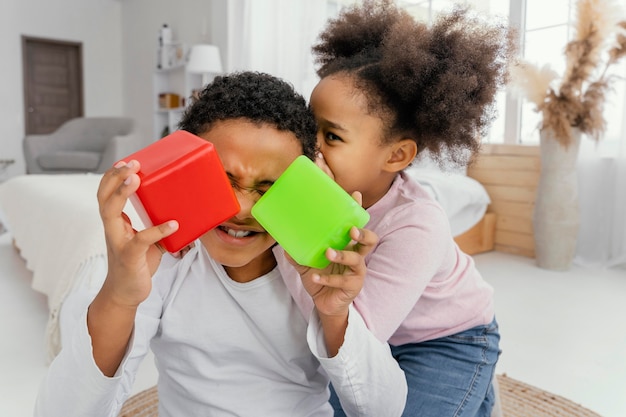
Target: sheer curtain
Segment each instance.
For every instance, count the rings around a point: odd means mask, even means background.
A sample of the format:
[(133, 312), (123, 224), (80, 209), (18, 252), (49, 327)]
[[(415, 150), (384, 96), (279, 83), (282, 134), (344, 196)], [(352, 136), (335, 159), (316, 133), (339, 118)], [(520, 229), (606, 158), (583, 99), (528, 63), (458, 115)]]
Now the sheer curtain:
[(252, 70), (266, 72), (280, 77), (292, 83), (295, 89), (308, 100), (311, 92), (318, 80), (314, 70), (313, 60), (310, 50), (327, 20), (327, 6), (325, 1), (315, 0), (228, 0), (228, 45), (226, 69), (230, 71), (241, 70)]
[(626, 267), (626, 81), (626, 66), (622, 66), (620, 71), (622, 75), (620, 82), (615, 83), (616, 91), (622, 91), (619, 95), (615, 94), (610, 97), (621, 96), (621, 103), (607, 101), (606, 115), (608, 127), (604, 140), (597, 145), (586, 139), (581, 147), (578, 166), (581, 225), (579, 233), (577, 251), (574, 262), (579, 265), (593, 267)]
[[(336, 14), (338, 8), (350, 0), (332, 1), (310, 0), (228, 0), (228, 46), (226, 56), (226, 71), (253, 70), (267, 72), (290, 81), (307, 100), (318, 79), (314, 71), (313, 59), (310, 50), (329, 17)], [(613, 85), (620, 94), (612, 94), (607, 103), (606, 117), (608, 126), (606, 137), (598, 145), (583, 137), (578, 169), (579, 175), (581, 222), (575, 263), (583, 266), (602, 267), (626, 266), (626, 81), (626, 65), (622, 65), (615, 73), (623, 78)]]

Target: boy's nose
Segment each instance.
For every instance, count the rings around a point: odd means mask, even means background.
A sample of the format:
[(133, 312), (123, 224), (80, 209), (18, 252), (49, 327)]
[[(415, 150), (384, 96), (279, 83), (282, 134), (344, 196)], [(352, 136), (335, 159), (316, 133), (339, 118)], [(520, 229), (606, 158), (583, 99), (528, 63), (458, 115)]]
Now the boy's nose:
[(235, 193), (240, 206), (240, 211), (234, 217), (241, 219), (251, 218), (252, 216), (251, 211), (252, 207), (256, 202), (258, 200), (258, 196), (256, 192), (245, 190), (236, 190)]

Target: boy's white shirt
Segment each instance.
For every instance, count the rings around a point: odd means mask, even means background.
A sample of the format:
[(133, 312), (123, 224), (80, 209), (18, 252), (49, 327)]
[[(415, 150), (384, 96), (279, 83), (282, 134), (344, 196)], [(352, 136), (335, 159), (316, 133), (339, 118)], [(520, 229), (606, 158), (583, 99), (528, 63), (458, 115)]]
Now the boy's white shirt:
[(187, 416), (333, 416), (329, 401), (328, 381), (332, 381), (348, 416), (387, 416), (402, 415), (407, 389), (404, 374), (390, 353), (388, 345), (380, 342), (373, 336), (356, 310), (350, 307), (349, 322), (343, 345), (335, 358), (327, 357), (322, 329), (315, 309), (307, 322), (291, 297), (277, 268), (265, 276), (244, 284), (231, 280), (222, 268), (210, 258), (200, 243), (179, 262), (166, 255), (155, 277), (151, 294), (138, 310), (134, 332), (126, 355), (115, 376), (110, 379), (102, 374), (93, 359), (84, 310), (71, 341), (53, 362), (38, 394), (35, 415), (44, 417), (99, 416), (115, 417), (128, 397), (140, 362), (152, 347), (159, 372), (160, 417)]

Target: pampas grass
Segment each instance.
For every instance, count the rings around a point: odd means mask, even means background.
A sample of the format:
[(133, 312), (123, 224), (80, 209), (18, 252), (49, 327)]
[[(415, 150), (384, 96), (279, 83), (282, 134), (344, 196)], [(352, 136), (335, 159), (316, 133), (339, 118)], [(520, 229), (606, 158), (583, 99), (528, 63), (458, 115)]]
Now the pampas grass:
[(575, 36), (565, 47), (566, 68), (561, 79), (548, 65), (538, 66), (522, 59), (511, 71), (511, 86), (527, 98), (543, 116), (539, 128), (552, 130), (556, 139), (567, 148), (570, 142), (572, 128), (577, 128), (598, 142), (606, 129), (606, 123), (603, 112), (606, 95), (611, 89), (615, 77), (607, 74), (607, 70), (626, 56), (626, 20), (621, 20), (622, 11), (613, 0), (579, 0), (576, 5), (576, 18), (574, 24)]

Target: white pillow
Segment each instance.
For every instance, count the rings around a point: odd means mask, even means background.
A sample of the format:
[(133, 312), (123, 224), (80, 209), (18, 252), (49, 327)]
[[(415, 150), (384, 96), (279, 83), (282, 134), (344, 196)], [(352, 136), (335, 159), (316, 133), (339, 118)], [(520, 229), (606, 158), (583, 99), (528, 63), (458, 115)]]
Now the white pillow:
[(426, 166), (418, 165), (406, 168), (406, 173), (418, 181), (440, 204), (448, 216), (453, 236), (457, 236), (467, 231), (482, 219), (491, 200), (484, 187), (477, 181), (460, 173), (450, 172), (444, 172), (435, 166)]

